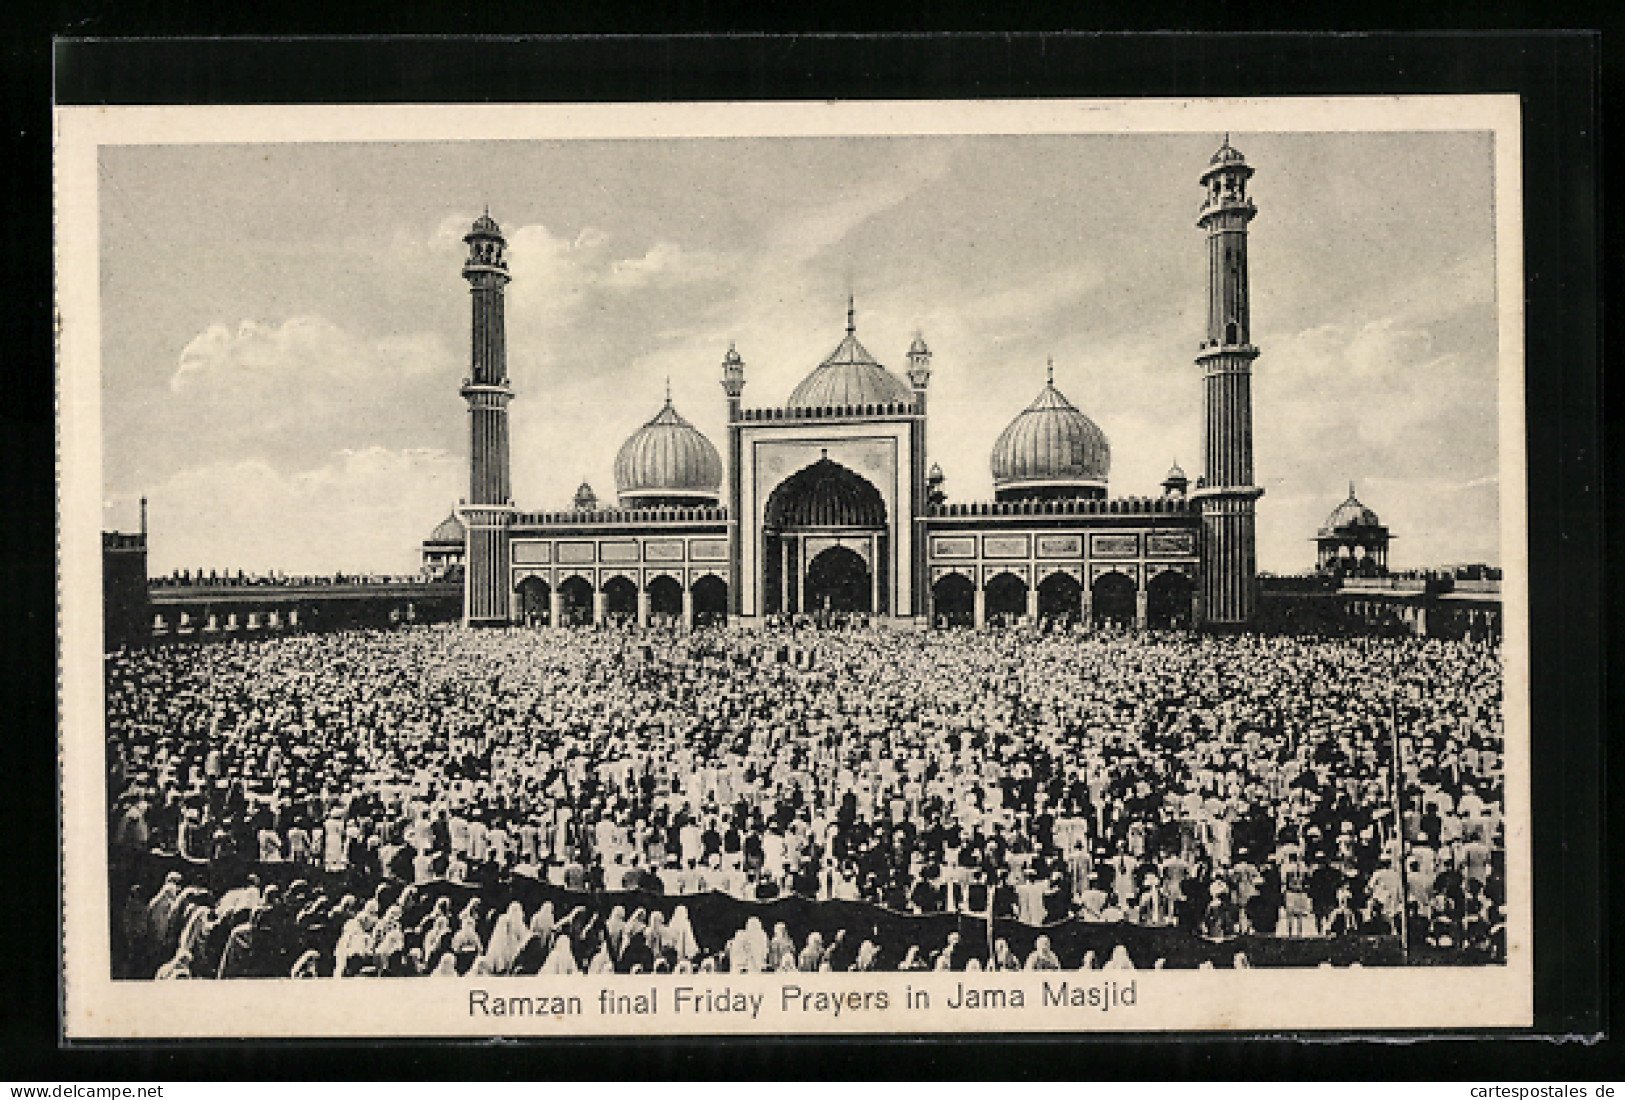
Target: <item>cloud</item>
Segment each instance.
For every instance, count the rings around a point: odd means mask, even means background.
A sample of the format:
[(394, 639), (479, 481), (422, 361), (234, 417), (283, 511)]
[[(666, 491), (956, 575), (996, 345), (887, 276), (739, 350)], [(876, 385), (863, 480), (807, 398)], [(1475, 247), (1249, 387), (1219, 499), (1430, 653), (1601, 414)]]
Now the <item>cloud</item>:
[(729, 262), (719, 254), (701, 251), (689, 251), (670, 241), (660, 241), (653, 244), (643, 256), (614, 262), (602, 278), (604, 285), (621, 290), (639, 289), (648, 286), (710, 280), (724, 275), (729, 269)]
[(440, 450), (368, 448), (337, 452), (321, 465), (285, 472), (259, 459), (218, 462), (182, 470), (149, 493), (150, 535), (149, 570), (156, 575), (179, 569), (210, 569), (328, 574), (336, 571), (410, 573), (418, 568), (417, 547), (464, 490), (465, 461)]
[(386, 373), (392, 378), (428, 375), (447, 362), (447, 353), (437, 333), (391, 334), (369, 340), (360, 338), (320, 316), (296, 316), (279, 324), (243, 319), (234, 330), (222, 323), (213, 324), (193, 338), (182, 351), (168, 386), (173, 393), (198, 393), (216, 387), (240, 392), (242, 387), (286, 386), (296, 384), (336, 383), (347, 387), (371, 385)]

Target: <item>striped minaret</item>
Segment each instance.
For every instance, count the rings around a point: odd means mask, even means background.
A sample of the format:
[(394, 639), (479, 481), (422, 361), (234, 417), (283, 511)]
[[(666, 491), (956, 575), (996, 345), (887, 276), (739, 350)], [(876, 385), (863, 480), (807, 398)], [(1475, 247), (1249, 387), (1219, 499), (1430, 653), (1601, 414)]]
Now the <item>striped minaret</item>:
[(470, 419), (470, 495), (458, 510), (467, 531), (464, 621), (467, 626), (507, 624), (511, 616), (509, 526), (514, 510), (510, 489), (508, 404), (512, 397), (506, 366), (504, 310), (505, 286), (509, 281), (502, 230), (487, 213), (478, 218), (464, 239), (469, 251), (461, 274), (470, 284), (472, 313), (471, 370), (460, 391), (468, 404)]
[(1257, 212), (1245, 189), (1253, 170), (1226, 138), (1200, 179), (1207, 193), (1197, 224), (1208, 233), (1209, 289), (1207, 333), (1196, 359), (1204, 378), (1204, 474), (1202, 486), (1192, 496), (1199, 500), (1204, 530), (1202, 617), (1212, 625), (1238, 626), (1251, 620), (1256, 606), (1255, 502), (1264, 490), (1254, 485), (1250, 370), (1259, 350), (1250, 342), (1247, 244), (1248, 225)]

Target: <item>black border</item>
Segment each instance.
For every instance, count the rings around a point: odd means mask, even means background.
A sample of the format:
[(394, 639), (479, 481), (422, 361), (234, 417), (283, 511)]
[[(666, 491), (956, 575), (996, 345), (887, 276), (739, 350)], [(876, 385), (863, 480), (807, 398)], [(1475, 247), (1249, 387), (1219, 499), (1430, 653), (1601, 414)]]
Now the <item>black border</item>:
[[(641, 38), (57, 41), (50, 51), (58, 103), (571, 101), (1371, 94), (1516, 92), (1523, 98), (1534, 734), (1537, 1032), (1594, 1035), (1605, 1027), (1604, 998), (1621, 984), (1608, 981), (1603, 948), (1601, 570), (1600, 149), (1596, 126), (1603, 55), (1595, 35), (1542, 33), (1236, 37), (1203, 33), (1126, 36), (1050, 34)], [(1380, 1048), (1293, 1041), (977, 1039), (576, 1041), (533, 1046), (423, 1042), (379, 1044), (155, 1044), (136, 1048), (57, 1047), (56, 856), (40, 823), (54, 820), (54, 645), (6, 666), (17, 673), (7, 737), (21, 766), (11, 801), (34, 830), (16, 834), (21, 865), (5, 871), (2, 980), (3, 1076), (20, 1079), (297, 1077), (741, 1077), (1074, 1076), (1132, 1078), (1391, 1076), (1437, 1078), (1620, 1075), (1607, 1046), (1486, 1043), (1462, 1038)], [(6, 429), (0, 441), (16, 523), (5, 543), (4, 623), (51, 623), (49, 482), (52, 459), (50, 257), (48, 116), (36, 85), (7, 97), (8, 132), (36, 171), (8, 173), (7, 238), (34, 266), (13, 265), (7, 281)], [(65, 34), (118, 31), (117, 17), (102, 13), (55, 29)], [(8, 58), (20, 76), (39, 78), (39, 57), (19, 43)], [(412, 7), (377, 14), (373, 27), (411, 25)], [(1609, 421), (1610, 463), (1620, 454), (1618, 421)], [(161, 20), (148, 11), (126, 20), (147, 31)], [(1625, 591), (1618, 573), (1610, 573), (1610, 595)], [(26, 920), (27, 950), (12, 924)]]

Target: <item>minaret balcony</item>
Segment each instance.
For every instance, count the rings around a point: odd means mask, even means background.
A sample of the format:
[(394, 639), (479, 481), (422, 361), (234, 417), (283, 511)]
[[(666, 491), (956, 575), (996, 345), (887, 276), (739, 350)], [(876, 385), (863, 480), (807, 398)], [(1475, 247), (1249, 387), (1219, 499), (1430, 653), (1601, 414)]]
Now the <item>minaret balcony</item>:
[(1204, 342), (1200, 347), (1196, 357), (1198, 364), (1226, 357), (1243, 357), (1249, 360), (1257, 358), (1260, 353), (1258, 348), (1250, 343), (1236, 344), (1228, 344), (1217, 342)]
[(1257, 213), (1256, 206), (1250, 198), (1240, 199), (1233, 197), (1222, 197), (1218, 199), (1210, 199), (1198, 210), (1198, 223), (1199, 227), (1207, 219), (1216, 215), (1228, 213), (1243, 214), (1249, 222)]

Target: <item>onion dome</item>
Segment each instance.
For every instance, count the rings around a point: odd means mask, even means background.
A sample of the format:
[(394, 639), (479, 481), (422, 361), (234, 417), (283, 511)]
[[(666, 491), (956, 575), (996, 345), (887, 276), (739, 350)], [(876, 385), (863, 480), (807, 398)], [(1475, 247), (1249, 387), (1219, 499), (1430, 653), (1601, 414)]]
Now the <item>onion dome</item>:
[(470, 235), (502, 237), (499, 225), (490, 216), (487, 209), (472, 225)]
[(998, 500), (1104, 497), (1110, 466), (1110, 446), (1102, 430), (1054, 387), (1052, 364), (1049, 379), (1037, 398), (1004, 429), (993, 447), (990, 464)]
[(466, 535), (464, 526), (456, 514), (452, 513), (437, 525), (425, 541), (427, 543), (454, 543), (461, 547), (464, 543)]
[(1230, 144), (1228, 132), (1221, 146), (1210, 159), (1210, 164), (1215, 166), (1245, 163), (1243, 155)]
[(855, 337), (854, 308), (849, 300), (848, 323), (845, 337), (833, 352), (809, 375), (799, 383), (786, 403), (788, 408), (828, 408), (888, 404), (913, 404), (915, 398), (910, 385), (880, 365)]
[(674, 409), (668, 392), (664, 408), (622, 444), (613, 466), (620, 502), (624, 507), (711, 506), (718, 502), (723, 472), (720, 456), (711, 442)]
[(588, 482), (584, 480), (575, 493), (573, 500), (575, 509), (579, 511), (592, 511), (598, 508), (598, 497)]
[(1327, 535), (1361, 528), (1378, 529), (1382, 527), (1378, 515), (1355, 497), (1354, 485), (1351, 481), (1348, 498), (1333, 511), (1322, 528), (1321, 535)]

